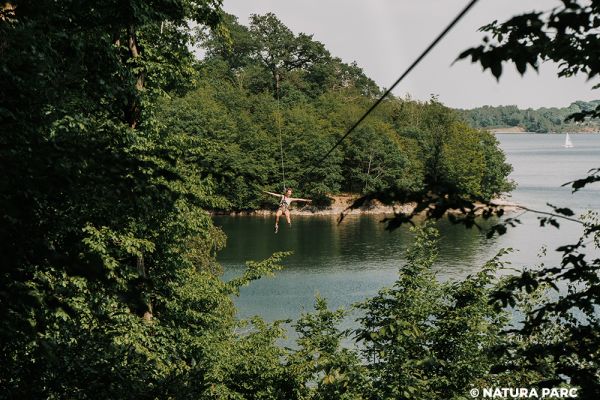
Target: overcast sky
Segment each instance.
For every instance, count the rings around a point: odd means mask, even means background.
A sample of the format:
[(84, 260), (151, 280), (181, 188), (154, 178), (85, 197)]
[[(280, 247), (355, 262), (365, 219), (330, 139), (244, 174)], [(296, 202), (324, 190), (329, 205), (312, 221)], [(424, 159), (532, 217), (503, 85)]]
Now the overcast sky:
[[(275, 13), (282, 22), (296, 33), (302, 32), (314, 35), (314, 39), (323, 43), (331, 53), (346, 62), (356, 61), (366, 74), (383, 87), (389, 87), (417, 56), (466, 4), (468, 0), (224, 0), (224, 10), (238, 17), (241, 23), (247, 24), (250, 14)], [(425, 100), (435, 93), (448, 107), (469, 108), (485, 105), (502, 105), (515, 104), (523, 108), (532, 107), (565, 106), (576, 100), (589, 100), (600, 98), (600, 92), (591, 90), (592, 85), (583, 78), (556, 78), (556, 66), (550, 64), (542, 65), (539, 74), (531, 70), (522, 78), (511, 65), (507, 68), (498, 83), (488, 70), (484, 74), (479, 66), (463, 60), (451, 66), (457, 55), (470, 46), (479, 44), (482, 34), (476, 31), (479, 27), (497, 19), (504, 20), (513, 15), (534, 9), (545, 10), (559, 4), (557, 0), (480, 0), (475, 6), (431, 53), (395, 90), (396, 95), (410, 94), (413, 98)]]

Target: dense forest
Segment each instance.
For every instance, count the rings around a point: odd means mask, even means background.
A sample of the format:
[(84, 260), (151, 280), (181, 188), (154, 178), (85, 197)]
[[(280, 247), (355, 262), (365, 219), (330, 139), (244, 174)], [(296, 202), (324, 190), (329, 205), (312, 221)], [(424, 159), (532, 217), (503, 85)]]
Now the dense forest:
[(588, 102), (580, 101), (573, 102), (569, 107), (558, 108), (520, 109), (516, 106), (486, 106), (464, 110), (457, 110), (463, 119), (473, 127), (488, 129), (498, 129), (516, 127), (520, 128), (525, 132), (547, 133), (556, 132), (600, 132), (600, 123), (594, 119), (588, 119), (578, 122), (566, 119), (571, 115), (596, 109), (600, 104), (600, 100)]
[[(337, 328), (346, 311), (328, 309), (324, 299), (316, 299), (314, 311), (291, 323), (298, 334), (297, 346), (291, 349), (278, 344), (285, 332), (282, 322), (238, 321), (232, 299), (242, 287), (281, 268), (286, 252), (261, 261), (249, 261), (245, 273), (225, 282), (215, 254), (225, 245), (225, 234), (214, 226), (206, 210), (257, 207), (259, 190), (280, 188), (278, 134), (281, 127), (289, 183), (316, 197), (344, 190), (359, 192), (439, 189), (468, 198), (488, 198), (507, 188), (508, 168), (493, 136), (463, 123), (458, 114), (435, 101), (421, 103), (398, 99), (387, 100), (347, 144), (307, 175), (308, 169), (380, 90), (356, 66), (343, 64), (307, 35), (293, 35), (274, 15), (254, 16), (250, 28), (239, 25), (222, 11), (220, 0), (108, 0), (100, 3), (77, 0), (14, 0), (0, 4), (0, 219), (0, 399), (466, 399), (469, 388), (574, 386), (580, 399), (596, 399), (599, 393), (598, 260), (589, 261), (578, 249), (598, 244), (599, 221), (593, 212), (583, 222), (587, 236), (563, 248), (563, 263), (496, 279), (502, 261), (494, 257), (478, 274), (461, 281), (439, 283), (430, 269), (437, 256), (435, 229), (427, 225), (414, 230), (416, 239), (395, 282), (358, 306), (362, 313), (351, 333)], [(527, 18), (552, 18), (542, 13), (528, 15), (516, 33), (532, 32), (534, 26), (547, 31), (546, 22), (529, 23)], [(577, 25), (586, 19), (555, 18), (572, 23), (567, 32), (589, 32)], [(207, 55), (199, 61), (190, 47), (200, 39)], [(567, 209), (558, 209), (543, 221), (558, 226), (552, 215), (572, 216)], [(524, 317), (519, 328), (509, 322), (514, 309)], [(600, 179), (592, 175), (574, 185), (574, 191)], [(589, 34), (597, 38), (597, 27), (591, 26)], [(557, 284), (570, 288), (558, 294)], [(566, 63), (582, 62), (577, 56)]]
[(253, 15), (249, 27), (239, 24), (233, 16), (227, 14), (223, 23), (228, 35), (208, 32), (199, 36), (206, 56), (195, 65), (200, 75), (198, 83), (182, 96), (175, 94), (161, 102), (157, 117), (164, 126), (165, 135), (185, 133), (198, 143), (204, 176), (214, 182), (215, 192), (224, 198), (228, 209), (253, 209), (265, 206), (262, 190), (282, 190), (284, 173), (285, 184), (316, 200), (319, 205), (327, 204), (327, 196), (342, 192), (362, 194), (387, 188), (409, 191), (425, 190), (430, 187), (438, 187), (477, 199), (489, 199), (512, 188), (506, 177), (512, 171), (492, 134), (462, 122), (460, 116), (434, 99), (424, 102), (392, 98), (383, 104), (358, 128), (356, 132), (325, 160), (319, 162), (321, 158), (380, 93), (381, 89), (354, 64), (346, 64), (329, 53), (323, 45), (304, 34), (295, 34), (271, 13), (263, 16)]

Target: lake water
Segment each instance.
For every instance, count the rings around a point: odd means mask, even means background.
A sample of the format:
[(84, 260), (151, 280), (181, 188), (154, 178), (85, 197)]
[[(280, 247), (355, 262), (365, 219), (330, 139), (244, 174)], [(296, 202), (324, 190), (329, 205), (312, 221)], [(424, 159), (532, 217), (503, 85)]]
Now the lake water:
[[(359, 215), (348, 217), (339, 225), (335, 216), (293, 216), (292, 229), (282, 224), (278, 235), (273, 234), (274, 217), (224, 216), (215, 217), (214, 221), (228, 236), (227, 247), (217, 256), (225, 271), (225, 279), (241, 274), (246, 260), (262, 260), (277, 251), (294, 251), (293, 255), (284, 260), (285, 269), (272, 278), (264, 278), (242, 289), (239, 297), (235, 299), (240, 318), (259, 315), (268, 320), (295, 318), (304, 310), (311, 310), (316, 293), (328, 299), (330, 307), (348, 306), (375, 294), (382, 287), (392, 285), (403, 262), (404, 252), (414, 239), (406, 227), (390, 232), (385, 231), (380, 216)], [(568, 187), (560, 187), (565, 182), (585, 176), (588, 170), (600, 166), (600, 135), (571, 134), (575, 148), (566, 149), (561, 146), (564, 141), (564, 135), (508, 134), (497, 134), (500, 143), (514, 169), (511, 177), (518, 185), (510, 200), (533, 208), (548, 210), (546, 203), (569, 207), (575, 211), (600, 210), (600, 185), (593, 185), (573, 195)], [(560, 230), (550, 227), (540, 228), (536, 216), (528, 213), (521, 217), (523, 224), (510, 230), (503, 236), (486, 239), (485, 233), (440, 221), (440, 256), (435, 268), (440, 280), (458, 279), (476, 271), (501, 248), (511, 247), (516, 251), (505, 258), (518, 268), (537, 265), (541, 260), (547, 264), (559, 260), (559, 255), (552, 250), (563, 243), (576, 241), (581, 230), (578, 224), (563, 222)], [(547, 255), (540, 259), (538, 255), (545, 245), (548, 249)]]

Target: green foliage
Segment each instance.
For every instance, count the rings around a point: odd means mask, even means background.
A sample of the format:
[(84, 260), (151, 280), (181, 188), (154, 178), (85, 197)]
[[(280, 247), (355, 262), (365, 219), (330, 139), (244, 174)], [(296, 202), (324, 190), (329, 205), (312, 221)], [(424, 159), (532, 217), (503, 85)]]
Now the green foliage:
[(269, 258), (260, 262), (251, 261), (247, 262), (247, 269), (243, 275), (228, 282), (227, 285), (230, 289), (231, 293), (239, 294), (240, 287), (248, 285), (251, 281), (259, 279), (264, 276), (272, 276), (274, 272), (282, 269), (282, 266), (278, 264), (285, 256), (291, 255), (291, 252), (279, 252), (274, 254)]
[[(531, 270), (526, 270), (519, 275), (508, 278), (492, 297), (494, 301), (504, 305), (514, 305), (524, 298), (533, 295), (533, 306), (526, 303), (522, 324), (514, 334), (514, 340), (500, 354), (508, 360), (497, 370), (526, 373), (531, 384), (540, 385), (567, 383), (580, 388), (580, 397), (593, 398), (598, 394), (600, 378), (599, 351), (600, 339), (597, 332), (600, 327), (600, 319), (598, 313), (600, 302), (597, 288), (600, 283), (600, 260), (587, 255), (586, 242), (591, 242), (594, 250), (598, 250), (597, 233), (599, 228), (597, 213), (589, 213), (584, 220), (584, 235), (574, 244), (561, 246), (555, 250), (562, 253), (562, 260), (558, 266), (544, 266)], [(541, 291), (546, 295), (540, 296)]]
[[(491, 276), (501, 264), (494, 258), (480, 273), (461, 282), (438, 284), (430, 269), (435, 260), (435, 233), (430, 227), (421, 231), (396, 284), (359, 306), (363, 313), (356, 335), (361, 347), (343, 348), (349, 333), (336, 328), (346, 313), (328, 310), (325, 301), (317, 298), (315, 314), (304, 314), (295, 325), (300, 337), (295, 351), (276, 345), (284, 332), (280, 322), (268, 325), (258, 319), (238, 322), (231, 297), (244, 285), (281, 268), (282, 253), (249, 265), (244, 275), (224, 283), (214, 254), (225, 245), (225, 237), (204, 210), (261, 207), (258, 190), (279, 188), (278, 132), (285, 143), (288, 181), (310, 195), (322, 197), (343, 190), (368, 192), (391, 188), (419, 193), (435, 186), (464, 196), (489, 198), (509, 188), (506, 178), (510, 170), (492, 135), (469, 127), (436, 100), (424, 103), (398, 99), (386, 101), (352, 139), (306, 177), (306, 171), (380, 90), (356, 65), (342, 63), (306, 34), (294, 35), (274, 15), (254, 16), (248, 29), (221, 12), (219, 0), (186, 0), (145, 2), (23, 1), (6, 2), (0, 9), (0, 70), (4, 74), (0, 94), (0, 211), (0, 398), (139, 399), (187, 399), (191, 398), (270, 399), (461, 398), (469, 385), (521, 382), (543, 384), (548, 375), (557, 382), (571, 379), (589, 398), (598, 391), (598, 260), (588, 261), (581, 252), (585, 242), (560, 248), (564, 254), (562, 268), (547, 268), (513, 277), (496, 288)], [(202, 33), (208, 56), (198, 65), (188, 47), (194, 39), (188, 26), (190, 20), (216, 30)], [(508, 321), (498, 305), (524, 307), (523, 330), (501, 334)], [(552, 297), (539, 297), (539, 287), (550, 287), (564, 281), (569, 289)], [(585, 222), (586, 237), (598, 244), (598, 223), (591, 214)], [(594, 170), (588, 178), (573, 182), (574, 191), (598, 180)], [(569, 216), (566, 208), (554, 211)]]
[(331, 56), (321, 43), (304, 34), (295, 35), (272, 14), (252, 16), (249, 27), (241, 26), (232, 15), (225, 15), (224, 30), (228, 34), (203, 32), (199, 35), (207, 54), (198, 67), (205, 80), (184, 96), (176, 96), (162, 102), (158, 116), (162, 122), (164, 135), (187, 134), (198, 140), (195, 151), (202, 175), (217, 183), (217, 194), (228, 200), (225, 210), (257, 209), (266, 206), (261, 190), (279, 191), (283, 186), (283, 169), (285, 169), (285, 185), (293, 187), (300, 196), (313, 198), (317, 205), (328, 204), (328, 196), (346, 192), (363, 194), (391, 188), (400, 191), (425, 191), (429, 188), (443, 187), (471, 198), (490, 198), (512, 188), (506, 178), (511, 170), (490, 134), (476, 130), (461, 122), (457, 114), (434, 99), (424, 103), (392, 97), (357, 129), (356, 133), (319, 165), (314, 164), (332, 147), (339, 137), (370, 103), (380, 89), (354, 64), (348, 65)]
[(485, 106), (467, 110), (457, 110), (461, 116), (466, 122), (475, 127), (484, 129), (495, 128), (520, 127), (529, 132), (537, 132), (541, 133), (558, 132), (598, 131), (600, 128), (597, 121), (593, 119), (589, 119), (581, 122), (569, 122), (568, 117), (577, 113), (585, 113), (593, 111), (600, 103), (600, 101), (593, 101), (589, 102), (577, 101), (567, 107), (559, 108), (520, 109), (515, 106)]
[[(199, 139), (187, 134), (163, 134), (154, 116), (156, 99), (166, 93), (186, 90), (198, 76), (188, 47), (192, 39), (188, 24), (190, 20), (214, 27), (220, 14), (220, 1), (105, 2), (100, 5), (74, 1), (17, 1), (1, 5), (0, 28), (0, 69), (4, 78), (0, 90), (0, 167), (3, 172), (0, 182), (0, 315), (3, 321), (0, 331), (0, 398), (138, 399), (143, 398), (292, 398), (281, 393), (286, 387), (276, 354), (283, 352), (272, 343), (281, 330), (256, 323), (256, 333), (240, 335), (231, 296), (233, 284), (222, 282), (214, 255), (226, 240), (203, 209), (224, 207), (229, 203), (215, 193), (216, 179), (204, 174), (199, 162)], [(259, 278), (257, 274), (270, 271), (273, 259), (256, 265), (241, 281)], [(265, 394), (265, 388), (276, 387), (279, 394)]]
[(291, 354), (288, 362), (289, 368), (303, 386), (301, 398), (310, 399), (358, 399), (363, 398), (361, 393), (369, 384), (365, 368), (362, 364), (357, 351), (342, 347), (341, 342), (349, 333), (338, 330), (337, 326), (347, 314), (344, 310), (330, 311), (325, 300), (317, 296), (314, 313), (303, 313), (294, 326), (299, 335), (297, 342), (299, 349)]
[(364, 358), (369, 361), (369, 371), (373, 387), (367, 398), (461, 398), (469, 387), (492, 382), (490, 367), (494, 362), (494, 355), (490, 350), (502, 341), (500, 332), (508, 317), (506, 312), (501, 312), (488, 303), (494, 274), (500, 265), (498, 258), (491, 261), (476, 275), (459, 282), (442, 284), (437, 282), (431, 268), (437, 257), (436, 244), (437, 232), (429, 226), (418, 232), (416, 241), (407, 254), (407, 263), (400, 271), (400, 276), (392, 288), (381, 290), (377, 296), (360, 305), (366, 315), (360, 319), (361, 326), (357, 331), (357, 338), (364, 343)]
[(368, 79), (355, 64), (348, 65), (331, 56), (322, 43), (313, 40), (311, 35), (301, 33), (296, 35), (271, 12), (264, 15), (252, 15), (249, 28), (237, 23), (237, 18), (231, 15), (225, 15), (223, 19), (222, 30), (215, 32), (200, 31), (199, 38), (205, 47), (207, 56), (203, 63), (213, 66), (223, 63), (225, 68), (220, 68), (219, 75), (226, 78), (237, 86), (246, 88), (255, 94), (267, 91), (275, 95), (279, 93), (288, 94), (295, 91), (303, 96), (316, 97), (331, 87), (337, 88), (353, 86), (364, 95), (374, 95), (379, 93), (379, 89), (372, 80)]

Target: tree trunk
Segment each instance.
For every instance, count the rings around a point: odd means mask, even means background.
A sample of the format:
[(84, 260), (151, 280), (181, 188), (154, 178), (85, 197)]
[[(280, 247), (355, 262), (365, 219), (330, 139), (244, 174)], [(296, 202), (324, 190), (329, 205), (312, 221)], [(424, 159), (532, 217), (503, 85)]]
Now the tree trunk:
[(279, 74), (276, 69), (272, 69), (274, 70), (272, 72), (275, 85), (275, 93), (274, 93), (277, 99), (279, 99), (279, 86), (280, 78)]
[[(135, 97), (132, 100), (131, 104), (127, 113), (129, 126), (134, 129), (135, 129), (139, 121), (141, 109), (139, 98), (139, 93), (136, 93)], [(141, 56), (135, 33), (135, 28), (133, 25), (129, 25), (127, 30), (128, 36), (128, 46), (131, 58), (135, 60)], [(137, 78), (135, 86), (136, 90), (140, 92), (144, 89), (144, 72), (140, 71)]]
[[(139, 95), (144, 87), (144, 73), (142, 69), (138, 75), (135, 86), (136, 92), (137, 92), (132, 100), (130, 108), (128, 121), (131, 128), (135, 129), (139, 121), (141, 110)], [(128, 39), (128, 46), (131, 58), (134, 60), (140, 58), (141, 54), (138, 44), (134, 26), (130, 24), (127, 29)], [(145, 280), (146, 282), (147, 277), (143, 254), (140, 254), (137, 258), (137, 269), (138, 275), (142, 278), (144, 282), (142, 290), (146, 289)], [(143, 314), (143, 319), (146, 321), (151, 321), (153, 317), (152, 310), (152, 305), (149, 299), (144, 300), (146, 308)]]
[[(143, 254), (140, 254), (137, 258), (137, 271), (139, 276), (143, 279), (144, 283), (142, 286), (142, 290), (146, 289), (146, 285), (145, 283), (147, 276), (145, 267)], [(152, 320), (153, 316), (152, 309), (152, 305), (149, 299), (145, 299), (144, 303), (146, 307), (143, 314), (143, 319), (148, 322)], [(142, 296), (144, 295), (142, 292)]]

